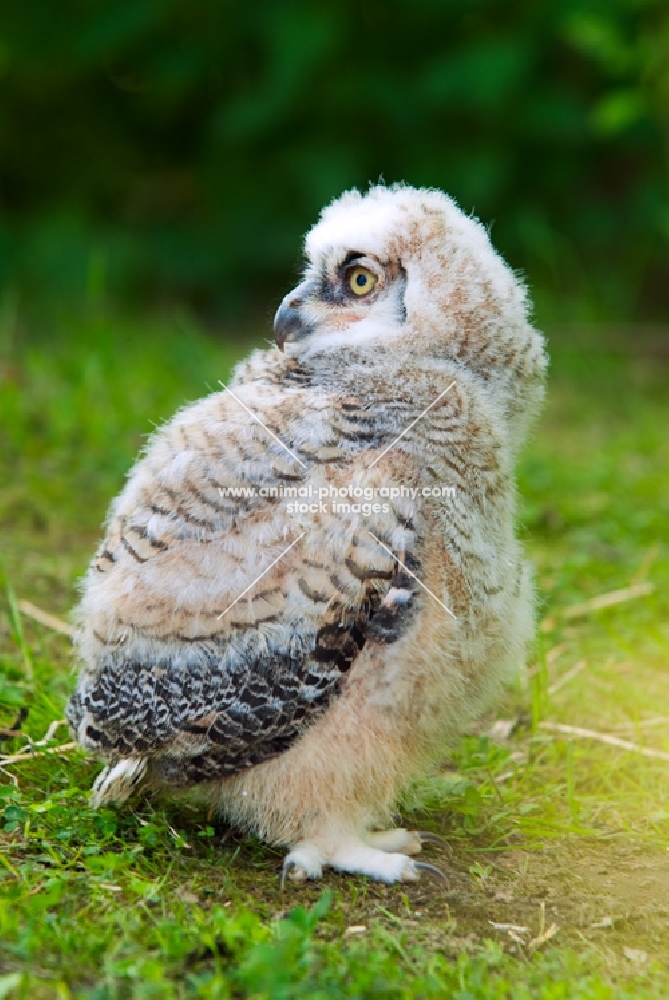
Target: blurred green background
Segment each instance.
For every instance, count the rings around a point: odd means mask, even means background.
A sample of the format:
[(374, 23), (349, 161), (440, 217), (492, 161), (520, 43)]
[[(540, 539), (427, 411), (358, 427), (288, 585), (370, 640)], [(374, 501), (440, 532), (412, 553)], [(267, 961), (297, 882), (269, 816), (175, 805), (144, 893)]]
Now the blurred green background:
[(24, 303), (106, 298), (136, 307), (183, 303), (208, 321), (266, 318), (296, 274), (302, 236), (327, 201), (349, 187), (383, 179), (441, 187), (492, 227), (493, 242), (532, 285), (541, 320), (657, 320), (668, 314), (669, 296), (669, 5), (666, 0), (342, 0), (338, 2), (173, 0), (30, 0), (3, 6), (0, 32), (0, 282)]
[[(669, 0), (253, 0), (8, 0), (0, 12), (0, 742), (10, 755), (29, 745), (10, 725), (42, 740), (75, 683), (68, 636), (45, 626), (43, 612), (66, 619), (77, 598), (76, 585), (99, 542), (104, 512), (150, 432), (184, 403), (215, 389), (254, 342), (269, 338), (271, 313), (298, 276), (302, 238), (324, 204), (347, 188), (384, 180), (442, 187), (491, 227), (493, 242), (530, 283), (538, 326), (548, 332), (551, 367), (547, 405), (519, 467), (521, 537), (536, 568), (539, 628), (523, 687), (507, 692), (497, 717), (520, 723), (504, 746), (473, 736), (414, 799), (425, 808), (406, 823), (449, 837), (448, 883), (393, 889), (331, 877), (333, 907), (320, 923), (299, 909), (279, 922), (276, 908), (318, 899), (319, 885), (278, 893), (279, 854), (252, 841), (221, 841), (207, 815), (147, 801), (124, 813), (91, 812), (86, 805), (95, 765), (81, 755), (4, 757), (0, 775), (0, 1000), (281, 996), (669, 997), (666, 979), (669, 821), (666, 761), (645, 755), (669, 753), (669, 558), (669, 23)], [(496, 928), (538, 926), (540, 934), (513, 958)], [(602, 741), (561, 738), (564, 723), (604, 734)], [(560, 934), (540, 955), (544, 920)], [(649, 990), (621, 985), (648, 976)], [(643, 753), (625, 751), (619, 740), (636, 742)]]

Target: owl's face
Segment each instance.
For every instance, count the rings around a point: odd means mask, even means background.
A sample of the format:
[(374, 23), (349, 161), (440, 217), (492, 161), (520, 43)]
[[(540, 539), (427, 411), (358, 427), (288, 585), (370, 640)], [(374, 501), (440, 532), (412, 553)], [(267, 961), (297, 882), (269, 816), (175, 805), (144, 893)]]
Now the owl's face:
[(303, 281), (284, 298), (275, 316), (274, 327), (276, 343), (282, 351), (286, 342), (297, 345), (297, 350), (307, 348), (317, 340), (318, 347), (357, 343), (383, 333), (386, 337), (399, 328), (406, 318), (404, 299), (406, 276), (400, 260), (379, 256), (366, 250), (362, 244), (360, 249), (326, 248), (308, 267)]
[(325, 209), (305, 240), (307, 263), (303, 281), (285, 297), (275, 317), (275, 335), (278, 346), (294, 345), (291, 350), (299, 354), (339, 347), (353, 347), (378, 339), (386, 341), (406, 333), (409, 301), (407, 295), (410, 277), (415, 295), (420, 283), (414, 264), (417, 252), (423, 259), (428, 249), (426, 233), (417, 234), (428, 212), (433, 223), (437, 219), (439, 232), (443, 235), (445, 208), (452, 204), (443, 194), (404, 187), (388, 188), (378, 186), (363, 195), (356, 191), (347, 192)]
[[(450, 356), (458, 352), (476, 353), (479, 348), (514, 339), (516, 345), (535, 336), (527, 321), (527, 302), (524, 286), (493, 248), (486, 230), (476, 219), (466, 215), (443, 192), (400, 185), (388, 188), (379, 185), (363, 195), (356, 191), (347, 192), (325, 209), (305, 240), (307, 263), (303, 281), (283, 299), (274, 319), (277, 346), (290, 345), (290, 352), (304, 356), (313, 352), (329, 354), (331, 348), (375, 350), (381, 344), (395, 350), (409, 350), (433, 357)], [(489, 350), (486, 365), (497, 363)], [(507, 353), (498, 351), (501, 366)]]

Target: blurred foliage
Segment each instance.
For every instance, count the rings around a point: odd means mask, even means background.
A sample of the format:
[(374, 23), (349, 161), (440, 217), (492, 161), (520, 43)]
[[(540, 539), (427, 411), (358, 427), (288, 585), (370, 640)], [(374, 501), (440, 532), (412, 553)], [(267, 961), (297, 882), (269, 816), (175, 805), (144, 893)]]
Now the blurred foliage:
[(94, 296), (109, 292), (140, 301), (180, 299), (221, 314), (262, 306), (293, 277), (302, 235), (325, 202), (349, 186), (364, 187), (380, 178), (441, 187), (494, 228), (494, 242), (552, 304), (554, 317), (659, 317), (669, 304), (669, 6), (666, 0), (364, 0), (232, 3), (228, 0), (97, 0), (93, 2), (30, 0), (4, 6), (0, 27), (0, 280), (30, 295)]

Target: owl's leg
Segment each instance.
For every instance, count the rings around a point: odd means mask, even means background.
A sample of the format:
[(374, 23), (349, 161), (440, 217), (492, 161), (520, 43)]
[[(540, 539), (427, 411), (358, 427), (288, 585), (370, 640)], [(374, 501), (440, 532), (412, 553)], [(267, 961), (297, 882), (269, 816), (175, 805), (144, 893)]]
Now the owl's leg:
[[(444, 876), (438, 869), (431, 865), (414, 861), (404, 853), (392, 852), (372, 846), (355, 835), (344, 838), (339, 837), (328, 845), (304, 842), (296, 845), (287, 856), (283, 864), (282, 886), (287, 878), (296, 881), (320, 877), (324, 866), (329, 866), (341, 871), (364, 875), (389, 883), (400, 881), (418, 881), (422, 869)], [(407, 835), (404, 839), (407, 846), (416, 847), (413, 838), (417, 835), (404, 831), (388, 831), (389, 835), (402, 832)]]
[(413, 831), (402, 828), (397, 828), (384, 831), (375, 831), (364, 834), (364, 840), (369, 846), (385, 852), (400, 852), (407, 855), (419, 854), (424, 843), (434, 843), (448, 848), (448, 843), (435, 834), (425, 831)]

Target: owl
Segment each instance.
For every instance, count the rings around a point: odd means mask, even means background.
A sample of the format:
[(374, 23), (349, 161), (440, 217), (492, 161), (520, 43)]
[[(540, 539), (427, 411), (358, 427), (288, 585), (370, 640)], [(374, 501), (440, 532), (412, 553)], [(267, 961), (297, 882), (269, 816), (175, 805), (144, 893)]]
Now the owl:
[(543, 339), (531, 326), (526, 288), (494, 250), (484, 227), (440, 191), (397, 185), (347, 192), (326, 208), (306, 238), (304, 279), (283, 299), (274, 319), (275, 347), (251, 354), (222, 389), (183, 409), (154, 434), (111, 508), (105, 537), (85, 577), (76, 616), (79, 677), (66, 711), (77, 742), (106, 765), (93, 785), (92, 804), (122, 803), (137, 791), (195, 795), (234, 826), (287, 849), (282, 877), (318, 878), (327, 866), (389, 882), (417, 879), (425, 865), (414, 859), (427, 836), (391, 826), (394, 806), (403, 788), (485, 707), (521, 660), (533, 629), (532, 580), (515, 534), (514, 464), (542, 395), (546, 361)]

